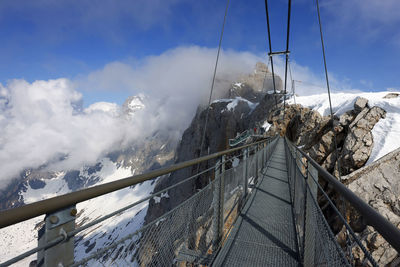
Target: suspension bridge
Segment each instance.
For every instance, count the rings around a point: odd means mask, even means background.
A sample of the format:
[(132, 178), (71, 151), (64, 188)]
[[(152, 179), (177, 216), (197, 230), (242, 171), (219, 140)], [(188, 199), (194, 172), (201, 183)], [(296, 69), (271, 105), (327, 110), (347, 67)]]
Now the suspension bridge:
[[(347, 219), (319, 183), (321, 179), (330, 185), (346, 204), (352, 207), (400, 254), (400, 231), (386, 219), (348, 189), (336, 178), (326, 171), (305, 153), (286, 138), (280, 135), (208, 155), (202, 155), (208, 117), (208, 109), (200, 149), (200, 157), (143, 174), (137, 175), (26, 205), (21, 207), (0, 212), (0, 229), (43, 215), (46, 216), (38, 232), (38, 246), (3, 262), (0, 266), (9, 266), (33, 255), (37, 255), (35, 266), (95, 266), (104, 265), (145, 266), (350, 266), (358, 265), (378, 266), (367, 248), (349, 225)], [(76, 257), (75, 241), (85, 230), (94, 229), (101, 223), (110, 220), (136, 206), (161, 196), (188, 183), (193, 184), (196, 180), (205, 177), (208, 183), (174, 207), (134, 230), (80, 258)], [(78, 211), (76, 204), (151, 180), (155, 182), (161, 177), (170, 175), (185, 168), (192, 169), (197, 167), (197, 173), (129, 205), (90, 221), (77, 224)], [(282, 55), (286, 56), (284, 91), (283, 95), (287, 94), (287, 77), (289, 61), (289, 40), (291, 1), (289, 0), (286, 51), (272, 51), (267, 1), (265, 1), (268, 32), (269, 53), (276, 105), (280, 96), (275, 87), (273, 56)], [(320, 197), (327, 201), (345, 230), (346, 240), (345, 244), (339, 242), (318, 203)], [(228, 0), (225, 14), (211, 89), (209, 105), (211, 101), (229, 0)], [(316, 0), (327, 84), (329, 96), (329, 85), (318, 2)], [(229, 142), (232, 147), (241, 144), (251, 136), (250, 130)], [(353, 253), (356, 247), (361, 255), (356, 261)], [(283, 111), (286, 104), (284, 96)]]

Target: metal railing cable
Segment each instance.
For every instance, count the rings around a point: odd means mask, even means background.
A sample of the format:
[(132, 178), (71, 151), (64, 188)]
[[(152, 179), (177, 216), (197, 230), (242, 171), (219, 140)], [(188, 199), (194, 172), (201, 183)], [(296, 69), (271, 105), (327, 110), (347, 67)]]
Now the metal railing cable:
[[(344, 224), (346, 229), (353, 238), (355, 242), (360, 248), (363, 252), (365, 256), (373, 266), (378, 266), (378, 265), (372, 257), (359, 238), (352, 229), (351, 227), (328, 195), (322, 187), (317, 181), (318, 177), (314, 177), (316, 176), (311, 172), (308, 172), (309, 176), (307, 176), (312, 178), (312, 180), (334, 211), (338, 216), (342, 223)], [(307, 168), (307, 167), (302, 160), (298, 161), (297, 160), (295, 165), (297, 169), (301, 172), (300, 166), (297, 164), (300, 163), (303, 168)], [(314, 202), (318, 205), (315, 196), (311, 195), (311, 198), (312, 196)], [(309, 191), (310, 190), (309, 183), (305, 183)], [(293, 146), (295, 146), (289, 142), (288, 143), (294, 150)]]
[[(238, 154), (233, 154), (232, 158), (226, 159), (222, 162), (187, 178), (175, 184), (148, 196), (142, 199), (124, 207), (107, 215), (101, 217), (89, 223), (87, 223), (75, 229), (57, 237), (50, 241), (26, 252), (3, 263), (0, 266), (7, 266), (40, 251), (45, 250), (58, 245), (66, 240), (71, 238), (81, 232), (125, 211), (146, 201), (162, 194), (175, 187), (179, 186), (204, 174), (211, 171), (216, 168), (229, 162), (233, 163), (233, 161), (243, 156), (245, 154), (242, 153)], [(250, 149), (254, 147), (254, 151), (256, 151), (255, 147), (265, 142), (270, 143), (269, 139), (259, 141), (252, 144), (246, 145), (239, 148), (231, 149), (203, 157), (200, 161), (205, 161), (220, 156), (235, 152), (241, 149)], [(200, 160), (192, 160), (185, 163), (183, 168), (197, 164)], [(159, 172), (154, 171), (146, 174), (146, 176), (155, 178), (160, 177)], [(174, 168), (165, 168), (168, 170), (172, 170), (181, 169), (171, 166)], [(34, 207), (38, 203), (32, 203)], [(164, 218), (162, 216), (157, 219)], [(157, 172), (157, 175), (153, 174)], [(57, 197), (52, 199), (57, 199)], [(186, 163), (190, 162), (190, 164)]]
[[(308, 176), (313, 171), (309, 169), (310, 166), (304, 164), (298, 156), (298, 152), (291, 148), (286, 140), (285, 144), (288, 166), (289, 184), (291, 190), (292, 208), (295, 224), (297, 239), (301, 261), (304, 266), (349, 266), (349, 265), (327, 222), (313, 195), (318, 193), (309, 186)], [(301, 168), (298, 163), (302, 164)]]
[[(329, 202), (330, 206), (334, 209), (335, 213), (339, 216), (340, 219), (344, 224), (346, 228), (354, 239), (357, 244), (363, 252), (365, 256), (369, 260), (372, 265), (378, 267), (378, 265), (364, 246), (359, 238), (352, 229), (351, 227), (343, 216), (337, 208), (336, 206), (325, 191), (324, 191), (322, 187), (318, 182), (312, 173), (311, 173), (310, 177), (312, 177), (313, 182), (316, 184), (320, 191), (324, 196), (327, 201)], [(317, 203), (315, 198), (314, 201)]]
[(288, 4), (288, 8), (287, 27), (286, 46), (285, 71), (285, 75), (284, 90), (284, 118), (285, 116), (286, 101), (287, 85), (287, 75), (288, 69), (289, 53), (288, 55), (289, 50), (289, 46), (290, 28), (291, 8), (291, 0), (289, 0)]
[(400, 230), (396, 227), (390, 222), (361, 199), (343, 184), (317, 163), (306, 153), (297, 147), (293, 145), (296, 151), (298, 151), (307, 161), (310, 164), (318, 171), (319, 177), (323, 179), (327, 182), (342, 196), (362, 215), (365, 220), (367, 224), (373, 226), (378, 233), (381, 234), (384, 239), (400, 253)]
[[(83, 226), (79, 227), (72, 231), (67, 233), (67, 237), (70, 238), (85, 230), (98, 224), (123, 212), (127, 210), (159, 195), (168, 191), (169, 190), (189, 181), (197, 177), (214, 169), (216, 167), (213, 166), (199, 173), (185, 179), (175, 184), (157, 192), (146, 197), (109, 214), (101, 217), (89, 223), (83, 225)], [(28, 251), (4, 263), (0, 264), (0, 266), (7, 266), (17, 262), (39, 251), (47, 249), (55, 246), (64, 241), (66, 239), (62, 236), (60, 236), (48, 243)], [(218, 165), (224, 164), (229, 161), (231, 161), (231, 159), (228, 160)]]
[(247, 144), (239, 147), (226, 150), (176, 164), (146, 173), (128, 177), (112, 182), (88, 188), (82, 190), (51, 198), (8, 210), (0, 211), (0, 229), (16, 223), (20, 222), (48, 213), (53, 212), (66, 207), (103, 195), (131, 186), (138, 184), (143, 182), (184, 168), (192, 166), (205, 161), (249, 147), (266, 142), (266, 140), (262, 140), (251, 144)]
[[(196, 199), (198, 195), (214, 187), (218, 181), (214, 179), (213, 181), (194, 195), (180, 204), (172, 210), (164, 214), (145, 226), (139, 229), (127, 236), (115, 242), (111, 245), (107, 247), (103, 247), (88, 257), (73, 264), (72, 266), (78, 266), (86, 263), (93, 259), (97, 258), (104, 254), (107, 251), (113, 248), (115, 248), (120, 244), (146, 230), (162, 221), (169, 216), (186, 205), (187, 203), (192, 202), (198, 204), (200, 203)], [(212, 168), (219, 169), (223, 165), (234, 160), (234, 158), (232, 158), (219, 163)], [(235, 206), (237, 207), (238, 201), (233, 203), (233, 207), (230, 211), (228, 215), (224, 219), (224, 223), (228, 217), (231, 216), (231, 213)], [(238, 167), (233, 167), (230, 169), (226, 170), (226, 172), (234, 169)], [(188, 241), (189, 238), (186, 235), (185, 237)], [(258, 153), (262, 153), (262, 150), (257, 152)], [(252, 158), (256, 157), (255, 153)], [(225, 177), (226, 180), (229, 177)], [(242, 161), (242, 166), (244, 163)], [(221, 178), (216, 178), (219, 179)]]
[(272, 46), (271, 42), (270, 25), (269, 17), (268, 4), (268, 0), (265, 0), (266, 18), (267, 22), (268, 38), (269, 49), (270, 53), (269, 55), (271, 63), (271, 67), (273, 84), (274, 92), (275, 106), (277, 106), (276, 91), (276, 87), (274, 71), (274, 67), (272, 55)]
[[(337, 174), (340, 181), (343, 182), (342, 180), (341, 173), (341, 168), (339, 155), (337, 143), (337, 135), (335, 129), (334, 116), (333, 112), (331, 96), (330, 89), (328, 74), (326, 59), (325, 47), (324, 42), (322, 26), (320, 13), (319, 0), (316, 0), (316, 5), (317, 11), (320, 36), (324, 66), (325, 75), (328, 95), (329, 100), (330, 114), (331, 119), (334, 142), (336, 160), (338, 168), (337, 169)], [(349, 234), (347, 231), (346, 236), (346, 242), (349, 249), (351, 249), (351, 242), (349, 238)], [(342, 198), (342, 209), (344, 213), (346, 219), (347, 219), (347, 215), (346, 206)], [(350, 251), (349, 254), (351, 254)]]
[[(91, 259), (95, 258), (99, 256), (103, 253), (129, 239), (141, 232), (142, 232), (147, 229), (156, 224), (161, 220), (172, 214), (176, 210), (180, 208), (190, 201), (195, 198), (197, 194), (195, 194), (184, 201), (177, 206), (173, 209), (167, 212), (156, 219), (137, 230), (123, 238), (115, 242), (111, 245), (98, 250), (96, 252), (82, 260), (71, 265), (71, 267), (78, 266), (82, 265), (82, 264), (87, 262)], [(207, 190), (209, 188), (204, 188), (199, 192)]]
[[(209, 112), (214, 88), (217, 69), (219, 60), (220, 52), (222, 44), (223, 37), (225, 26), (228, 11), (229, 3), (230, 0), (227, 0), (222, 27), (221, 31), (220, 36), (217, 54), (214, 69), (212, 81), (208, 103), (207, 109), (206, 112), (206, 116), (204, 128), (201, 141), (199, 157), (203, 156), (202, 155), (203, 147), (205, 139), (206, 132), (209, 116)], [(200, 165), (198, 165), (197, 170), (198, 173), (199, 169)]]

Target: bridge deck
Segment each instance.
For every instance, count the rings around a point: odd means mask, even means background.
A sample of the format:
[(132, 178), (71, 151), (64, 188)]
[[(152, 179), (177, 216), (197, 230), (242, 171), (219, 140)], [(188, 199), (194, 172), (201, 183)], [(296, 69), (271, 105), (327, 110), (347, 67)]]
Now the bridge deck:
[(269, 163), (268, 167), (264, 170), (260, 181), (254, 190), (242, 211), (225, 243), (213, 264), (215, 266), (299, 266), (297, 246), (294, 222), (292, 213), (287, 172), (283, 139), (281, 138), (278, 143)]

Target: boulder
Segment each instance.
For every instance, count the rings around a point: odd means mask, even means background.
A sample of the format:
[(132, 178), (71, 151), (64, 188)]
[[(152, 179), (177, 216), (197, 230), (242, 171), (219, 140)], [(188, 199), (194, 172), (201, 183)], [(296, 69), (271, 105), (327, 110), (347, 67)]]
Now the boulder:
[(372, 130), (374, 126), (381, 118), (385, 118), (386, 111), (379, 107), (373, 106), (375, 107), (369, 108), (366, 106), (356, 117), (350, 124), (348, 128), (348, 133), (346, 137), (344, 142), (341, 160), (341, 170), (342, 174), (348, 174), (357, 169), (361, 168), (367, 161), (372, 151), (373, 145), (373, 138), (371, 130)]
[[(371, 164), (360, 169), (346, 176), (342, 177), (347, 187), (392, 223), (400, 229), (400, 166), (399, 162), (400, 158), (400, 148), (399, 148)], [(383, 238), (373, 227), (369, 226), (360, 228), (362, 220), (354, 221), (357, 216), (350, 216), (350, 223), (354, 229), (359, 232), (360, 238), (366, 240), (366, 245), (369, 249), (373, 257), (377, 262), (379, 266), (384, 266), (389, 264), (395, 260), (397, 253)], [(349, 213), (356, 214), (356, 212), (350, 208)]]
[(354, 109), (357, 113), (361, 111), (368, 106), (368, 100), (364, 98), (360, 97), (359, 96), (356, 100), (356, 102), (354, 104)]

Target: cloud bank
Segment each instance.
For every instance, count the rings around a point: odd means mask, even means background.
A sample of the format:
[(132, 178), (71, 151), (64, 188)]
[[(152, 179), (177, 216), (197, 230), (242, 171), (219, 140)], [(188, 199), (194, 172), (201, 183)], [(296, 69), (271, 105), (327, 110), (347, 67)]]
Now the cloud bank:
[[(52, 170), (65, 170), (78, 168), (85, 164), (92, 164), (111, 151), (126, 148), (134, 141), (147, 136), (159, 129), (167, 130), (178, 137), (190, 122), (199, 103), (205, 103), (209, 93), (215, 59), (216, 50), (197, 47), (184, 47), (171, 50), (157, 56), (148, 57), (144, 61), (131, 63), (113, 62), (98, 70), (76, 80), (60, 79), (29, 83), (23, 80), (14, 80), (5, 85), (0, 85), (0, 174), (0, 180), (3, 188), (13, 178), (18, 176), (23, 169), (43, 167)], [(145, 108), (136, 112), (129, 118), (123, 114), (123, 108), (114, 103), (101, 102), (93, 104), (86, 109), (82, 108), (82, 94), (77, 90), (119, 90), (128, 91), (132, 95), (143, 94)], [(260, 57), (246, 52), (224, 51), (221, 55), (215, 97), (221, 94), (221, 87), (226, 89), (229, 83), (242, 73), (251, 72)]]
[[(3, 188), (13, 177), (18, 177), (20, 172), (26, 169), (43, 167), (52, 170), (66, 170), (79, 168), (83, 165), (93, 164), (108, 153), (114, 151), (126, 148), (134, 142), (151, 135), (156, 130), (168, 131), (174, 138), (179, 138), (192, 119), (199, 104), (206, 104), (208, 100), (217, 50), (195, 46), (174, 48), (156, 56), (150, 56), (140, 61), (128, 62), (112, 62), (97, 70), (73, 80), (59, 79), (29, 83), (23, 80), (12, 80), (4, 86), (0, 84), (0, 160), (0, 180)], [(243, 74), (252, 72), (257, 61), (265, 61), (265, 57), (247, 52), (222, 51), (217, 72), (217, 80), (214, 91), (213, 99), (220, 98), (237, 78)], [(133, 116), (125, 116), (124, 108), (114, 103), (102, 102), (95, 103), (85, 109), (82, 107), (83, 99), (81, 92), (88, 89), (94, 92), (109, 91), (123, 91), (133, 95), (140, 95), (145, 108), (136, 111)], [(296, 94), (307, 95), (325, 92), (324, 80), (311, 72), (308, 68), (291, 62), (293, 79), (301, 80), (304, 84), (296, 84)], [(284, 61), (276, 57), (275, 66), (277, 73), (283, 77)]]

